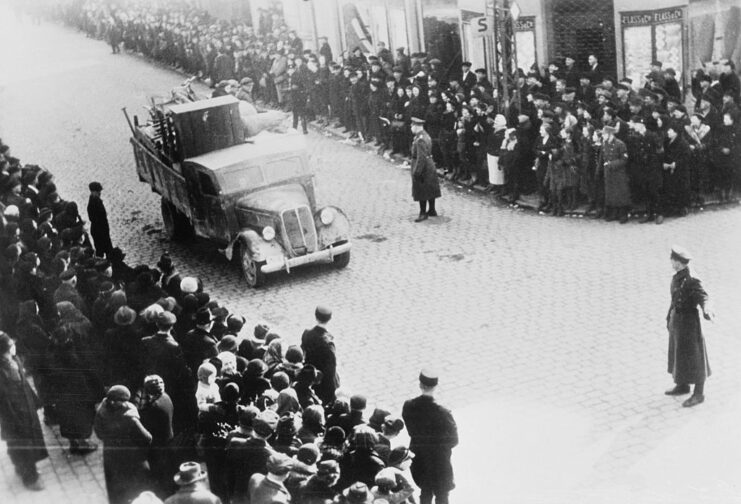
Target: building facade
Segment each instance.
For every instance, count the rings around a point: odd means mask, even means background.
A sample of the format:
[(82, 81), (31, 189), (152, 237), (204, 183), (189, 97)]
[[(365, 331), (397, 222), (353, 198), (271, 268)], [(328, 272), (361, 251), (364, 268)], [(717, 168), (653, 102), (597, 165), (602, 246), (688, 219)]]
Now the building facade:
[[(657, 60), (676, 71), (681, 86), (688, 90), (692, 70), (703, 67), (711, 69), (718, 60), (729, 59), (739, 67), (741, 63), (741, 2), (736, 0), (561, 0), (508, 0), (516, 2), (519, 15), (515, 25), (517, 63), (520, 68), (547, 67), (549, 62), (571, 56), (583, 67), (591, 53), (598, 58), (604, 71), (618, 78), (630, 77), (636, 87), (642, 85), (652, 61)], [(309, 46), (315, 46), (319, 37), (326, 36), (335, 56), (358, 47), (366, 53), (375, 53), (380, 40), (392, 51), (403, 47), (407, 54), (423, 51), (431, 58), (439, 58), (448, 73), (458, 72), (461, 60), (470, 60), (474, 66), (495, 70), (492, 37), (480, 37), (474, 25), (477, 18), (492, 14), (495, 6), (503, 7), (504, 0), (199, 0), (218, 16), (257, 20), (262, 9), (280, 9), (286, 21)]]

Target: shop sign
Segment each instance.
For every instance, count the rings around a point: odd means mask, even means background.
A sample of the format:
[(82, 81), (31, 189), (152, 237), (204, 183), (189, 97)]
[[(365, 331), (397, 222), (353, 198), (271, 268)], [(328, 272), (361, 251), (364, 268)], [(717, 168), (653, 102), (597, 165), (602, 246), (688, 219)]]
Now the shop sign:
[(517, 19), (515, 26), (515, 31), (531, 31), (535, 30), (535, 16), (524, 16), (526, 17), (521, 17)]
[(670, 8), (661, 10), (649, 11), (627, 12), (621, 14), (621, 22), (622, 26), (635, 26), (657, 24), (679, 21), (683, 18), (683, 8)]
[(482, 16), (471, 19), (472, 35), (475, 37), (494, 36), (494, 20), (492, 16)]

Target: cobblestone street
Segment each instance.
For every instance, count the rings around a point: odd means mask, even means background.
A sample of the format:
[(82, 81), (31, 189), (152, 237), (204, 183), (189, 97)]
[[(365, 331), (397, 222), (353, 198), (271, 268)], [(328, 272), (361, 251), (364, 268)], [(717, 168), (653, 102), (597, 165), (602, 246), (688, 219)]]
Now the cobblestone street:
[[(741, 316), (740, 207), (715, 208), (656, 225), (545, 217), (496, 205), (490, 198), (447, 185), (437, 208), (442, 216), (415, 225), (417, 207), (411, 199), (408, 170), (313, 130), (308, 137), (311, 160), (317, 172), (317, 201), (343, 207), (353, 226), (352, 262), (344, 271), (318, 265), (271, 277), (265, 289), (247, 290), (236, 269), (205, 242), (190, 247), (169, 243), (163, 235), (159, 198), (137, 179), (123, 107), (141, 116), (149, 95), (164, 95), (184, 77), (128, 54), (112, 55), (106, 44), (57, 25), (20, 25), (0, 7), (0, 136), (24, 162), (40, 164), (54, 172), (61, 196), (85, 205), (90, 180), (102, 182), (114, 243), (126, 251), (129, 264), (154, 264), (164, 250), (169, 250), (182, 273), (200, 276), (213, 298), (247, 317), (249, 328), (262, 319), (290, 341), (298, 342), (302, 329), (311, 326), (316, 303), (329, 304), (336, 314), (329, 328), (336, 338), (343, 388), (368, 394), (369, 401), (399, 412), (404, 399), (415, 396), (419, 368), (429, 364), (441, 370), (440, 401), (454, 409), (461, 433), (460, 446), (453, 452), (458, 488), (450, 495), (453, 504), (590, 502), (741, 503)], [(713, 300), (718, 320), (704, 325), (712, 374), (706, 386), (706, 403), (696, 408), (682, 409), (681, 400), (662, 393), (673, 385), (666, 371), (667, 334), (665, 324), (671, 275), (668, 250), (673, 243), (683, 243), (697, 258), (691, 264)], [(51, 458), (39, 464), (46, 491), (31, 494), (22, 487), (2, 446), (0, 457), (0, 502), (106, 503), (100, 450), (85, 458), (71, 455), (59, 432), (45, 427)]]

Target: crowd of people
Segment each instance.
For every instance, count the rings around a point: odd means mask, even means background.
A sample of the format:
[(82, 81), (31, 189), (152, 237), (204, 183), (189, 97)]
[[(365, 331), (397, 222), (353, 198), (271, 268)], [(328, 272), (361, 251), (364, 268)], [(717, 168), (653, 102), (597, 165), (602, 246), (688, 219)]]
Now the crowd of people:
[(262, 10), (253, 25), (215, 19), (180, 2), (159, 3), (159, 10), (133, 0), (119, 3), (113, 10), (100, 0), (80, 0), (63, 14), (68, 22), (94, 36), (109, 39), (115, 53), (119, 45), (198, 76), (215, 88), (214, 95), (233, 93), (241, 99), (293, 109), (295, 128), (316, 118), (343, 128), (360, 142), (375, 142), (383, 154), (410, 156), (412, 118), (424, 120), (439, 174), (468, 185), (478, 184), (514, 205), (522, 194), (539, 194), (539, 210), (561, 216), (587, 204), (587, 214), (627, 223), (630, 214), (644, 212), (643, 222), (661, 223), (666, 215), (682, 216), (709, 199), (735, 203), (741, 183), (741, 125), (739, 77), (731, 61), (723, 60), (693, 73), (691, 92), (695, 102), (688, 111), (674, 70), (654, 61), (642, 87), (628, 78), (618, 80), (606, 72), (593, 54), (581, 68), (571, 55), (551, 62), (547, 68), (517, 69), (517, 89), (509, 89), (510, 101), (504, 104), (500, 84), (490, 82), (486, 68), (473, 69), (464, 61), (459, 72), (445, 74), (439, 60), (421, 52), (407, 55), (401, 47), (394, 54), (379, 41), (376, 54), (365, 54), (359, 47), (336, 57), (324, 37), (316, 50), (307, 47), (285, 24), (280, 13)]
[(52, 173), (36, 165), (23, 163), (0, 141), (0, 388), (0, 428), (16, 471), (28, 488), (42, 489), (36, 463), (48, 456), (37, 409), (42, 408), (46, 425), (57, 425), (73, 456), (84, 456), (99, 448), (91, 439), (94, 432), (103, 445), (103, 466), (109, 501), (115, 504), (132, 502), (203, 503), (411, 503), (419, 490), (421, 503), (445, 503), (453, 482), (450, 454), (457, 441), (457, 428), (449, 411), (433, 401), (438, 378), (431, 370), (420, 373), (421, 396), (408, 402), (396, 414), (381, 407), (371, 409), (363, 395), (343, 393), (339, 381), (334, 338), (327, 328), (333, 313), (321, 305), (315, 310), (316, 325), (302, 333), (300, 345), (291, 345), (274, 329), (260, 323), (248, 332), (245, 319), (211, 297), (197, 277), (182, 275), (166, 252), (155, 265), (128, 266), (123, 251), (111, 243), (101, 183), (89, 183), (88, 224), (81, 216), (76, 202), (61, 199)]

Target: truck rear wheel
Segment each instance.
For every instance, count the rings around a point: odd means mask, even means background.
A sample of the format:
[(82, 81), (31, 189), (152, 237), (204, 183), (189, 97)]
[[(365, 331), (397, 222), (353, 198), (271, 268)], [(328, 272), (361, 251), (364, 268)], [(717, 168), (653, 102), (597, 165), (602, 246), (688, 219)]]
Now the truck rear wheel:
[(192, 237), (192, 227), (186, 216), (177, 210), (173, 204), (163, 198), (161, 202), (162, 217), (165, 231), (169, 239), (173, 241), (181, 241), (186, 240)]
[(252, 257), (247, 246), (241, 245), (239, 252), (240, 264), (243, 276), (248, 286), (252, 288), (257, 288), (264, 285), (266, 276), (262, 271), (261, 268), (265, 263), (265, 261), (255, 261)]

